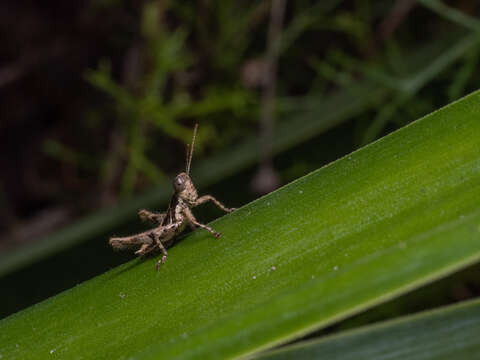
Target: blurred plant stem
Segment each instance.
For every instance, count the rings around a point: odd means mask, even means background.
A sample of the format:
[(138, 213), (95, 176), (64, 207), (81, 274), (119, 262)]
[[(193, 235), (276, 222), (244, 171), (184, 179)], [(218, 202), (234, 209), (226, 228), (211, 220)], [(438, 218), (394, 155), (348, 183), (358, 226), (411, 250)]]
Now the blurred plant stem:
[(278, 175), (273, 168), (272, 157), (272, 140), (275, 117), (274, 110), (274, 105), (277, 77), (277, 67), (280, 48), (282, 25), (285, 13), (286, 4), (286, 0), (273, 0), (271, 6), (270, 22), (268, 32), (268, 42), (264, 68), (265, 72), (264, 77), (264, 85), (262, 91), (262, 96), (260, 118), (259, 143), (260, 163), (260, 167), (252, 182), (252, 186), (255, 191), (263, 194), (272, 191), (280, 185), (280, 180)]
[(394, 32), (403, 21), (407, 18), (409, 13), (413, 10), (417, 2), (416, 0), (396, 0), (395, 3), (389, 12), (382, 21), (379, 27), (379, 32), (383, 39), (390, 39)]

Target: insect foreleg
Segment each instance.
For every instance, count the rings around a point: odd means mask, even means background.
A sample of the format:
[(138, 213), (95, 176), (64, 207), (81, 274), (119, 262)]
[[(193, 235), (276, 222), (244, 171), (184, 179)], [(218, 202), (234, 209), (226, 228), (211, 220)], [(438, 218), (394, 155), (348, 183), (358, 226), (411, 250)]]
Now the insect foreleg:
[(187, 209), (184, 209), (184, 213), (187, 218), (189, 222), (208, 231), (217, 238), (221, 236), (221, 233), (219, 233), (214, 230), (208, 226), (200, 223), (198, 222), (189, 208), (185, 208)]
[(154, 232), (155, 233), (152, 233), (154, 239), (157, 245), (160, 249), (162, 251), (162, 255), (161, 259), (157, 262), (156, 266), (156, 270), (158, 271), (161, 264), (166, 262), (166, 261), (168, 254), (168, 253), (160, 238), (159, 234)]
[(181, 221), (173, 223), (164, 226), (160, 226), (152, 231), (150, 234), (155, 243), (162, 252), (162, 258), (158, 261), (156, 265), (156, 269), (158, 270), (161, 264), (166, 262), (168, 253), (164, 244), (170, 241), (176, 234), (178, 229), (181, 227), (182, 223)]
[(224, 211), (230, 213), (237, 209), (235, 208), (228, 208), (226, 207), (220, 202), (212, 196), (210, 195), (205, 195), (197, 199), (194, 206), (196, 206), (204, 203), (208, 201), (211, 201), (215, 203), (218, 207)]

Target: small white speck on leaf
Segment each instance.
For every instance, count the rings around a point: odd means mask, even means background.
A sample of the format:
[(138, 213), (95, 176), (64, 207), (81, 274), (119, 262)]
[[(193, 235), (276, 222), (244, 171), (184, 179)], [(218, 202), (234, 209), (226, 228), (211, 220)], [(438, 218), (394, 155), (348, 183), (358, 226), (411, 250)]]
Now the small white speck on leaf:
[(267, 201), (266, 206), (270, 206), (270, 202), (268, 202)]
[(338, 266), (334, 266), (333, 270), (334, 268), (334, 271), (336, 271), (338, 270)]
[(275, 265), (274, 267), (273, 265), (271, 268), (272, 271), (275, 271), (276, 269)]
[(298, 190), (299, 194), (303, 194), (303, 190), (299, 190), (299, 192)]
[(253, 274), (252, 279), (256, 279), (256, 276), (254, 275)]
[(17, 344), (15, 344), (16, 348), (19, 348), (19, 345)]
[(50, 354), (52, 354), (57, 350), (55, 348), (50, 350)]
[(120, 293), (119, 296), (119, 297), (123, 299), (123, 297), (124, 299), (126, 295), (124, 293)]

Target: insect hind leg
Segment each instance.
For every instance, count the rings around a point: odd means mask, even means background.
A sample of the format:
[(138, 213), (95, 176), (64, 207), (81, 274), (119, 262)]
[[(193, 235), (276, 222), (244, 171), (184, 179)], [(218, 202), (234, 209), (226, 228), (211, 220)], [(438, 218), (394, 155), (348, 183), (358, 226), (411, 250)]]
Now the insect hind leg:
[(155, 249), (155, 246), (152, 244), (143, 244), (136, 252), (135, 250), (135, 255), (141, 256), (145, 256), (146, 255)]
[(160, 224), (162, 223), (166, 216), (166, 213), (156, 213), (148, 211), (148, 210), (143, 209), (138, 212), (138, 215), (142, 221), (149, 221), (153, 223)]
[(152, 245), (152, 240), (145, 234), (138, 234), (133, 236), (121, 237), (114, 237), (110, 238), (109, 243), (114, 250), (123, 250), (138, 246), (142, 246), (145, 244)]

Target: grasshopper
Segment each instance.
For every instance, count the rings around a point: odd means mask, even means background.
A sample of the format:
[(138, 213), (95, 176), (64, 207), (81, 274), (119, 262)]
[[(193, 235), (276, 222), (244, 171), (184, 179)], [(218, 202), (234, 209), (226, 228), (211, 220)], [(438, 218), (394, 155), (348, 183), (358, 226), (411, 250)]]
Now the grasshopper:
[(142, 257), (154, 251), (159, 250), (162, 252), (162, 256), (156, 265), (157, 271), (161, 264), (165, 263), (168, 254), (166, 248), (172, 244), (176, 236), (183, 231), (188, 224), (193, 229), (199, 227), (208, 231), (216, 238), (220, 237), (221, 233), (217, 232), (209, 226), (199, 223), (190, 209), (208, 201), (211, 201), (224, 211), (230, 213), (236, 209), (226, 207), (211, 195), (206, 195), (199, 197), (196, 189), (189, 175), (194, 146), (198, 125), (196, 124), (194, 130), (190, 151), (187, 150), (186, 171), (179, 174), (175, 177), (173, 183), (174, 193), (170, 201), (167, 211), (164, 213), (156, 213), (143, 209), (138, 212), (139, 217), (144, 221), (149, 221), (157, 225), (155, 228), (135, 235), (124, 237), (111, 237), (109, 242), (114, 250), (120, 250), (134, 248), (139, 248), (135, 252), (135, 254)]

